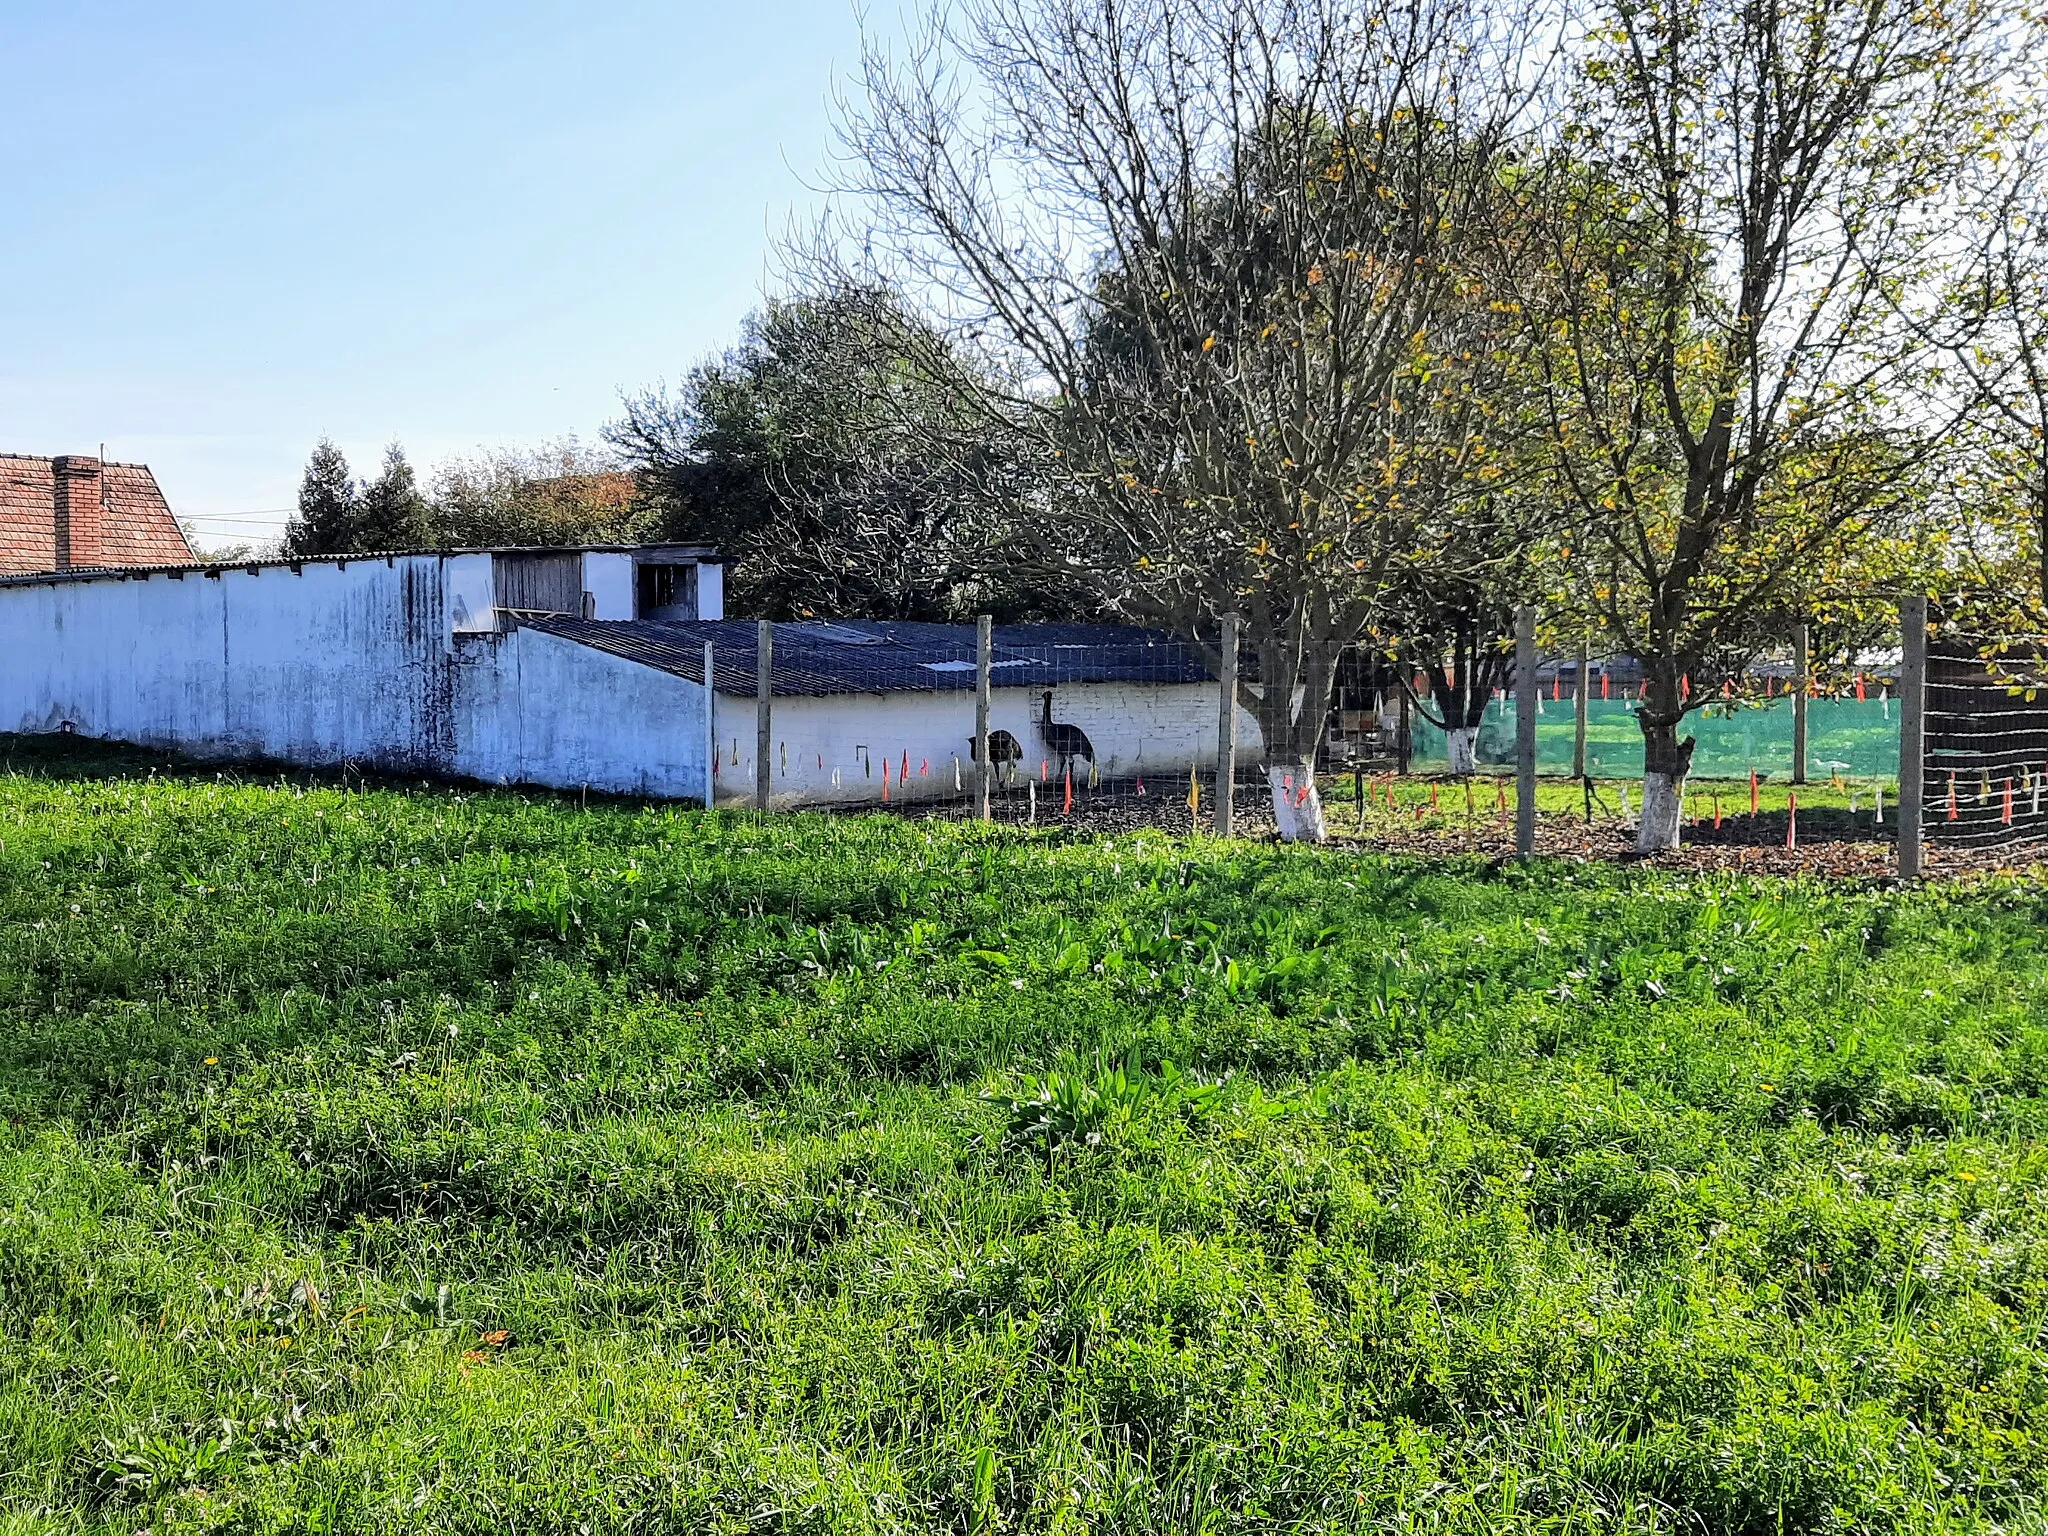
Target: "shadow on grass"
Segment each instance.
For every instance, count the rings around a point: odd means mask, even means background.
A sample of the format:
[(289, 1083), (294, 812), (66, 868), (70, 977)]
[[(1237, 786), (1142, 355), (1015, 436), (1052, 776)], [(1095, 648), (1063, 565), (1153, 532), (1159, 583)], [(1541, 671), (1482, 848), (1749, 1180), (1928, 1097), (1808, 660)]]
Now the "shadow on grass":
[(289, 786), (346, 790), (452, 794), (504, 793), (547, 798), (567, 804), (647, 805), (647, 798), (518, 783), (495, 783), (451, 776), (402, 774), (362, 767), (351, 761), (325, 768), (259, 758), (210, 759), (113, 740), (64, 733), (0, 734), (0, 773), (64, 782), (98, 782), (157, 779), (215, 783), (257, 788)]

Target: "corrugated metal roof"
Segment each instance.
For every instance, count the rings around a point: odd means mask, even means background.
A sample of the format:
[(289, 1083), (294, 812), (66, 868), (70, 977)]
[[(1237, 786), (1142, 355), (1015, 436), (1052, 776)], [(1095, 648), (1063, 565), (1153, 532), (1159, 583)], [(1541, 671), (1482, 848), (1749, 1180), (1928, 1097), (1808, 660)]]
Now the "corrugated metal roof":
[[(774, 693), (787, 696), (861, 692), (971, 692), (976, 676), (976, 632), (972, 626), (906, 622), (846, 620), (827, 623), (788, 623), (775, 625), (772, 663)], [(1189, 646), (1165, 632), (1123, 626), (1068, 624), (996, 625), (991, 683), (998, 688), (1043, 687), (1082, 682), (1200, 683), (1212, 677)], [(705, 642), (714, 646), (715, 687), (723, 695), (754, 696), (757, 625), (742, 621), (607, 621), (546, 618), (523, 621), (521, 626), (567, 639), (701, 683)]]

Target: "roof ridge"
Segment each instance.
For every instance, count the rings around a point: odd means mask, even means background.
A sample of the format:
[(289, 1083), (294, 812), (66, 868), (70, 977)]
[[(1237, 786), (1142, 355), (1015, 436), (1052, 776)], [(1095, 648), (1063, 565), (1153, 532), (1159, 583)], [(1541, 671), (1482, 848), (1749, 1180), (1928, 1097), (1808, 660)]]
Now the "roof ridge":
[[(43, 455), (0, 451), (0, 459), (11, 459), (29, 462), (50, 463), (60, 457), (94, 457), (90, 455), (75, 454)], [(149, 470), (149, 465), (143, 462), (100, 459), (101, 466), (112, 468), (131, 468)]]
[[(382, 550), (314, 555), (268, 555), (219, 560), (144, 562), (120, 565), (74, 566), (61, 571), (0, 572), (0, 586), (115, 578), (126, 579), (153, 574), (221, 572), (425, 558), (449, 559), (457, 556), (578, 552), (625, 553), (642, 548), (704, 551), (698, 563), (723, 561), (712, 546), (674, 545), (650, 546), (569, 546)], [(30, 456), (0, 454), (0, 458)], [(598, 621), (607, 623), (656, 621)]]

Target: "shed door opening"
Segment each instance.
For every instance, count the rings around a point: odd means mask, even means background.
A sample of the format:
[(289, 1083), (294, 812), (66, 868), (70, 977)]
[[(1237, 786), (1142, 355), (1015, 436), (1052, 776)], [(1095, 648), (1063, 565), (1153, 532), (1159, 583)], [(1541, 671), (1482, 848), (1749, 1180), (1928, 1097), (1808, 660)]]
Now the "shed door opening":
[(695, 564), (643, 563), (637, 567), (637, 592), (636, 617), (643, 619), (673, 621), (690, 621), (698, 618), (697, 568)]

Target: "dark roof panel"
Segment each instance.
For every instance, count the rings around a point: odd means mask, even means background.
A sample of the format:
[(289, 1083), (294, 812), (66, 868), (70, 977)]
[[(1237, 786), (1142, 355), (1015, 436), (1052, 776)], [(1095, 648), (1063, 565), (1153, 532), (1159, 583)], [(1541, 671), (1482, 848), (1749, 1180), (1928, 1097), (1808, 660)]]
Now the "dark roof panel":
[[(976, 634), (973, 626), (891, 621), (846, 620), (775, 625), (772, 676), (776, 694), (789, 696), (860, 692), (971, 692), (976, 675)], [(1201, 683), (1212, 676), (1186, 642), (1163, 632), (1124, 626), (1069, 624), (995, 625), (992, 682), (994, 687), (1044, 687), (1081, 682)], [(711, 642), (717, 692), (751, 697), (755, 690), (757, 628), (749, 621), (666, 622), (533, 619), (521, 625), (702, 683), (704, 645)]]

